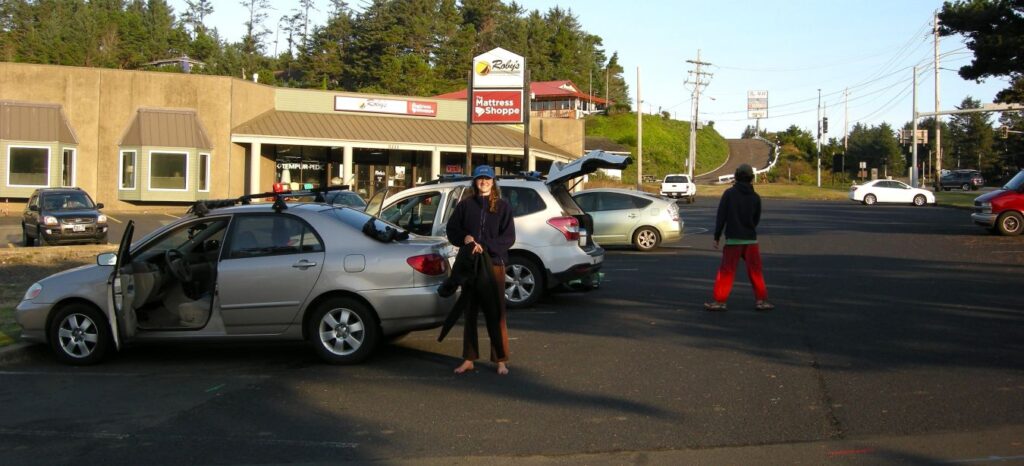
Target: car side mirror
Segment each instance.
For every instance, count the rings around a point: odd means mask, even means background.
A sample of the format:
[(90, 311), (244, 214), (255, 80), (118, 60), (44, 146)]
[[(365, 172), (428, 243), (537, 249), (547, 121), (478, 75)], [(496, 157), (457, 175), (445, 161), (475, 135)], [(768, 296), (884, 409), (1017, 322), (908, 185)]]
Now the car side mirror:
[(96, 205), (96, 209), (102, 209), (104, 208), (104, 204), (102, 203), (97, 203)]
[(39, 207), (36, 205), (30, 205), (29, 208), (30, 211), (38, 212), (39, 211)]
[(117, 254), (112, 252), (104, 253), (98, 255), (96, 260), (98, 265), (103, 266), (113, 266), (117, 264)]

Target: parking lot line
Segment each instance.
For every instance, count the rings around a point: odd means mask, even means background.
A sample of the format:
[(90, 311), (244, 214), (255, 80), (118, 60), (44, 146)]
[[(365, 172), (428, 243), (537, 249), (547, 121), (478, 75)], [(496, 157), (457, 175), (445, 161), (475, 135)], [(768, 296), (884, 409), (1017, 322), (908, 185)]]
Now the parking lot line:
[(176, 219), (180, 219), (181, 217), (173, 215), (168, 213), (164, 213), (164, 215), (165, 215), (172, 218)]
[(123, 223), (123, 222), (109, 215), (107, 215), (108, 220), (111, 220), (115, 222), (120, 224)]

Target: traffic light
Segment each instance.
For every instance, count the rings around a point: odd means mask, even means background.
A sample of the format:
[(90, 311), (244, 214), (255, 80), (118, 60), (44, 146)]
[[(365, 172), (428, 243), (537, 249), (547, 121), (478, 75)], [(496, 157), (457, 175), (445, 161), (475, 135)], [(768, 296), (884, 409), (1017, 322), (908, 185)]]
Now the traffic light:
[(822, 132), (826, 134), (828, 133), (828, 121), (827, 117), (823, 117), (822, 122)]
[(1003, 139), (1007, 139), (1009, 135), (1009, 127), (1007, 126), (1003, 126), (999, 129), (1001, 130), (1000, 137)]

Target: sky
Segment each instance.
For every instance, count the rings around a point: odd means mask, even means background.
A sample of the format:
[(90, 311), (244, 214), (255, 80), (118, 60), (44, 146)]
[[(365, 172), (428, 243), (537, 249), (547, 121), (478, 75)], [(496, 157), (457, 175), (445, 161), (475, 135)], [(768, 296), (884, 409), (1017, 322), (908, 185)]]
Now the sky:
[[(637, 100), (638, 67), (644, 112), (669, 111), (674, 119), (691, 120), (692, 84), (686, 84), (699, 50), (701, 61), (711, 63), (702, 70), (712, 74), (699, 102), (700, 121), (713, 121), (716, 129), (727, 138), (739, 137), (746, 126), (756, 123), (746, 118), (747, 91), (768, 90), (768, 119), (761, 119), (761, 128), (778, 132), (794, 124), (813, 132), (816, 127), (819, 89), (824, 116), (829, 119), (828, 137), (843, 137), (844, 126), (852, 128), (855, 123), (874, 125), (887, 122), (896, 128), (911, 120), (912, 110), (912, 66), (918, 65), (918, 112), (935, 110), (932, 21), (934, 12), (942, 7), (940, 0), (848, 0), (823, 2), (819, 0), (653, 0), (615, 1), (517, 0), (525, 9), (545, 11), (556, 6), (573, 11), (586, 31), (601, 37), (607, 56), (617, 51), (634, 104)], [(960, 37), (941, 37), (939, 47), (940, 109), (950, 110), (968, 96), (987, 103), (1008, 84), (1005, 79), (989, 79), (981, 83), (961, 79), (955, 70), (971, 61), (972, 55)], [(237, 42), (244, 32), (243, 9), (237, 0), (217, 0), (206, 25), (217, 28), (223, 39)], [(298, 0), (273, 0), (268, 26), (298, 7)], [(311, 14), (314, 23), (323, 24), (330, 9), (328, 0), (316, 0), (319, 11)], [(178, 14), (185, 10), (185, 0), (168, 0)], [(349, 3), (358, 12), (368, 1), (354, 0)], [(274, 49), (272, 28), (267, 49)], [(575, 83), (585, 92), (588, 82)], [(844, 111), (844, 88), (848, 95)]]

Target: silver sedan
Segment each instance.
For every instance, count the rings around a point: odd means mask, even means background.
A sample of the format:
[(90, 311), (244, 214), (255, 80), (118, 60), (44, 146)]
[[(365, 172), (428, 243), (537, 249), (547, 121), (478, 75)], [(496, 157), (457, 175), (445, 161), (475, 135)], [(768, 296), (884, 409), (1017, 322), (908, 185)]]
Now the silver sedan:
[(322, 358), (331, 363), (360, 363), (383, 337), (440, 326), (454, 301), (437, 296), (436, 289), (447, 276), (449, 247), (444, 241), (414, 235), (357, 210), (314, 203), (272, 206), (267, 204), (204, 209), (159, 229), (129, 247), (134, 227), (130, 221), (118, 252), (98, 255), (97, 264), (55, 274), (32, 285), (15, 311), (25, 340), (48, 343), (60, 361), (72, 364), (94, 364), (132, 340), (217, 340), (276, 339), (307, 340)]
[(602, 245), (631, 245), (641, 251), (650, 251), (662, 243), (681, 240), (684, 229), (684, 222), (681, 217), (678, 206), (674, 200), (668, 200), (647, 193), (623, 189), (607, 188), (587, 190), (574, 194), (577, 204), (593, 218), (593, 240)]

